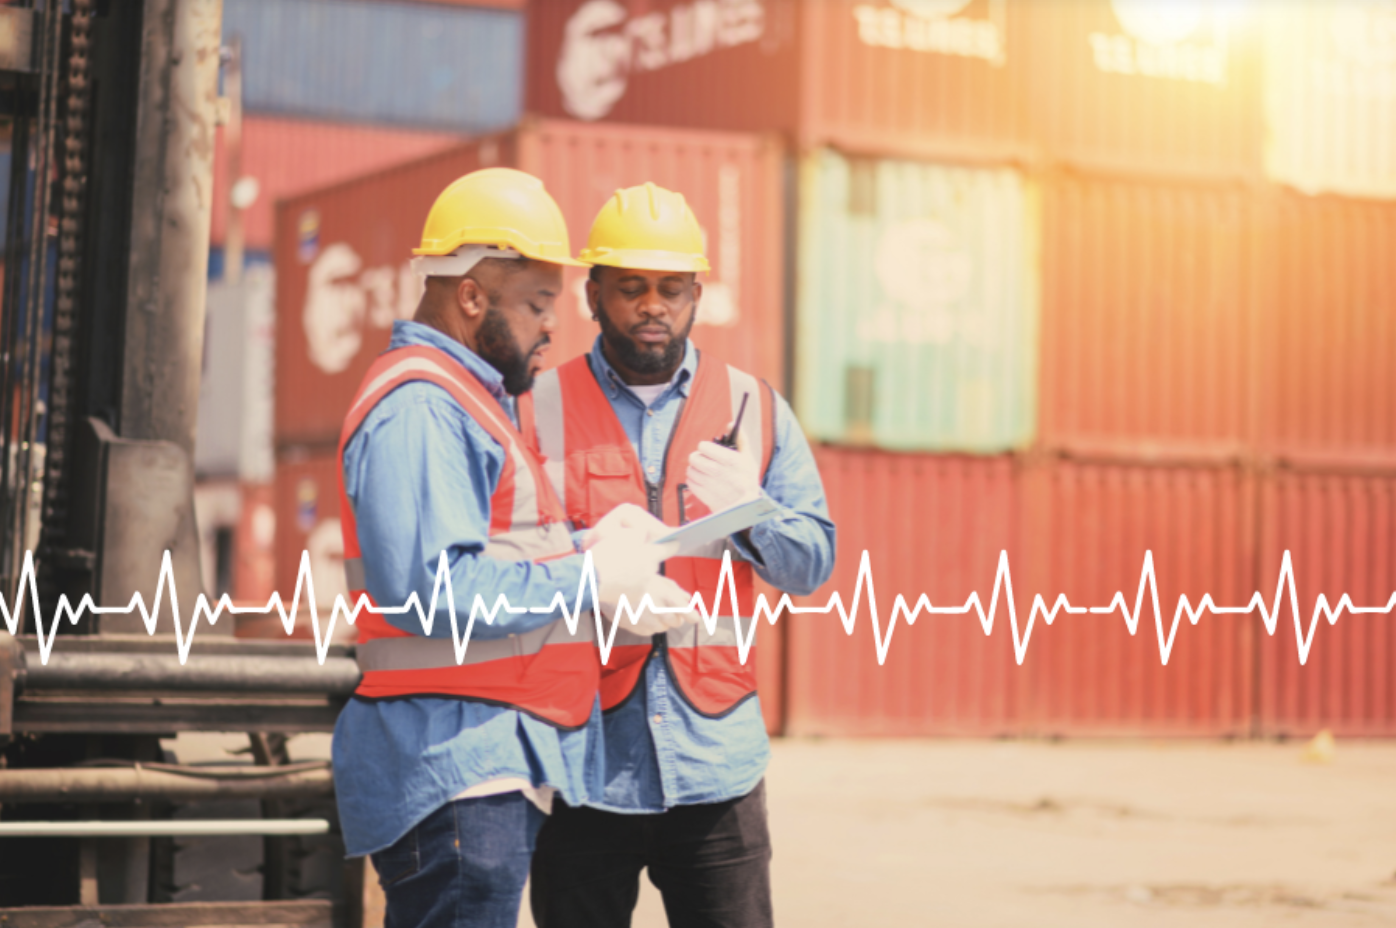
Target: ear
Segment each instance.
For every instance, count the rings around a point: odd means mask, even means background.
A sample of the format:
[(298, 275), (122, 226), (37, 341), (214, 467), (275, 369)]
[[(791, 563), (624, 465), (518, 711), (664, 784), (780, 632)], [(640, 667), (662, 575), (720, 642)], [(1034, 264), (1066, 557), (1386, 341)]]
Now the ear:
[(468, 319), (475, 319), (484, 315), (488, 307), (488, 296), (479, 282), (468, 276), (460, 279), (456, 291), (456, 300), (458, 306)]
[(595, 280), (587, 279), (585, 282), (585, 293), (592, 320), (597, 322), (600, 302), (600, 286)]

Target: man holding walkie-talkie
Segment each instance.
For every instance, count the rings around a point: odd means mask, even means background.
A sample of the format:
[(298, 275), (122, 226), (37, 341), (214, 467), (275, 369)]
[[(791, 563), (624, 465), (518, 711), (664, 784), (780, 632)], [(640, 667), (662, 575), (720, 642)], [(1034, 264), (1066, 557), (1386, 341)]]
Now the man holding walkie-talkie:
[[(814, 458), (789, 406), (763, 381), (698, 351), (688, 339), (703, 291), (697, 274), (708, 271), (699, 224), (681, 195), (647, 183), (617, 192), (598, 213), (581, 260), (592, 265), (585, 295), (601, 332), (590, 352), (540, 376), (519, 412), (526, 431), (531, 420), (546, 467), (574, 529), (590, 528), (620, 503), (635, 503), (673, 527), (763, 496), (778, 509), (774, 517), (700, 550), (665, 562), (665, 574), (717, 610), (716, 633), (690, 621), (673, 628), (648, 615), (637, 627), (622, 622), (601, 679), (605, 750), (604, 791), (577, 809), (559, 801), (539, 838), (532, 871), (531, 909), (540, 928), (629, 925), (643, 868), (662, 895), (671, 925), (771, 926), (773, 920), (769, 876), (770, 850), (763, 778), (770, 754), (750, 655), (743, 665), (736, 642), (752, 633), (755, 575), (790, 594), (808, 594), (829, 578), (834, 560), (834, 532)], [(732, 553), (738, 608), (719, 582), (724, 551)]]

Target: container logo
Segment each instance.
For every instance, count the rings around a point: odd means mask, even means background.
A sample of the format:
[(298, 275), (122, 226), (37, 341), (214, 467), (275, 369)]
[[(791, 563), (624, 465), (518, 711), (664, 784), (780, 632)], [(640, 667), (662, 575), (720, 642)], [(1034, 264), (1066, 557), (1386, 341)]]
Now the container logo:
[(696, 0), (631, 18), (627, 7), (616, 0), (587, 0), (572, 15), (565, 26), (556, 75), (565, 111), (578, 119), (592, 121), (605, 117), (626, 92), (631, 73), (655, 71), (761, 39), (765, 29), (764, 0)]
[(424, 280), (411, 269), (410, 261), (397, 267), (383, 266), (363, 269), (361, 257), (347, 243), (337, 242), (326, 246), (313, 263), (308, 274), (307, 294), (302, 316), (309, 360), (328, 375), (345, 371), (361, 350), (365, 327), (389, 329), (395, 319), (410, 319), (414, 314), (424, 288)]
[(1096, 68), (1105, 73), (1167, 79), (1224, 86), (1226, 82), (1228, 18), (1220, 3), (1204, 0), (1110, 0), (1115, 17), (1125, 34), (1090, 32), (1088, 41)]
[(296, 516), (298, 528), (303, 532), (308, 532), (316, 525), (318, 501), (318, 485), (312, 478), (306, 477), (298, 481), (296, 488)]
[(309, 264), (318, 254), (319, 247), (320, 215), (317, 209), (308, 209), (301, 213), (298, 219), (297, 225), (298, 257), (302, 264)]
[(858, 335), (866, 342), (893, 344), (946, 344), (957, 338), (977, 342), (987, 334), (967, 303), (974, 277), (973, 257), (950, 228), (933, 218), (917, 218), (887, 225), (878, 237), (874, 270), (884, 298), (874, 313), (859, 322)]
[(971, 6), (972, 0), (891, 0), (891, 6), (857, 5), (852, 9), (860, 41), (868, 46), (982, 59), (995, 66), (1003, 66), (1006, 60), (1005, 47), (1006, 0), (987, 0), (987, 17), (981, 18), (958, 15)]

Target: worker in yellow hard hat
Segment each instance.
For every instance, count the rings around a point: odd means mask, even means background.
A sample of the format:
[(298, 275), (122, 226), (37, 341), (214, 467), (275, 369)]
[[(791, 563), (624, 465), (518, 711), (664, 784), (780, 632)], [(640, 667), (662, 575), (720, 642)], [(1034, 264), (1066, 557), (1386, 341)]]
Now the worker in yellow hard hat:
[[(540, 835), (532, 872), (531, 909), (540, 928), (629, 925), (643, 868), (662, 893), (671, 926), (770, 926), (772, 922), (764, 780), (769, 751), (751, 655), (756, 576), (791, 594), (808, 594), (828, 579), (833, 566), (834, 534), (814, 458), (788, 404), (765, 382), (697, 349), (690, 337), (704, 291), (698, 275), (710, 270), (701, 227), (682, 194), (648, 184), (617, 191), (600, 209), (580, 259), (592, 265), (585, 296), (601, 331), (590, 352), (539, 376), (527, 401), (537, 440), (573, 528), (602, 523), (616, 507), (640, 506), (669, 527), (726, 510), (751, 528), (666, 561), (665, 573), (687, 592), (701, 594), (717, 622), (713, 628), (689, 621), (667, 629), (620, 626), (600, 679), (605, 751), (599, 791), (580, 806), (564, 795)], [(736, 603), (722, 584), (724, 553), (731, 553)]]
[[(370, 854), (387, 898), (388, 925), (516, 925), (534, 840), (557, 792), (571, 802), (586, 801), (586, 759), (596, 752), (599, 677), (594, 625), (583, 621), (570, 630), (557, 601), (583, 599), (582, 608), (613, 609), (621, 597), (681, 608), (688, 594), (657, 572), (665, 552), (619, 510), (590, 537), (597, 582), (595, 601), (557, 499), (539, 459), (517, 428), (512, 396), (529, 388), (553, 330), (563, 264), (574, 264), (561, 212), (538, 179), (518, 171), (493, 168), (464, 176), (445, 189), (430, 210), (415, 263), (427, 282), (413, 321), (395, 322), (390, 347), (369, 369), (348, 412), (340, 442), (341, 514), (348, 585), (359, 610), (357, 656), (363, 676), (337, 723), (333, 745), (336, 798), (349, 854)], [(509, 607), (477, 622), (476, 605), (495, 608), (501, 599)], [(460, 654), (453, 636), (463, 631), (470, 639)]]

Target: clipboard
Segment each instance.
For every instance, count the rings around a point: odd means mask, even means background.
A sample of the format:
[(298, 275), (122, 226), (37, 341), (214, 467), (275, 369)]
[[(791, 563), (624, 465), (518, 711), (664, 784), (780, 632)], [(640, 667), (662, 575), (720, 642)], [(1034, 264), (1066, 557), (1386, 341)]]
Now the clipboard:
[(772, 518), (778, 512), (779, 506), (772, 500), (762, 495), (755, 498), (685, 524), (657, 540), (656, 544), (679, 543), (679, 550), (672, 556), (692, 556), (702, 553), (705, 547)]

